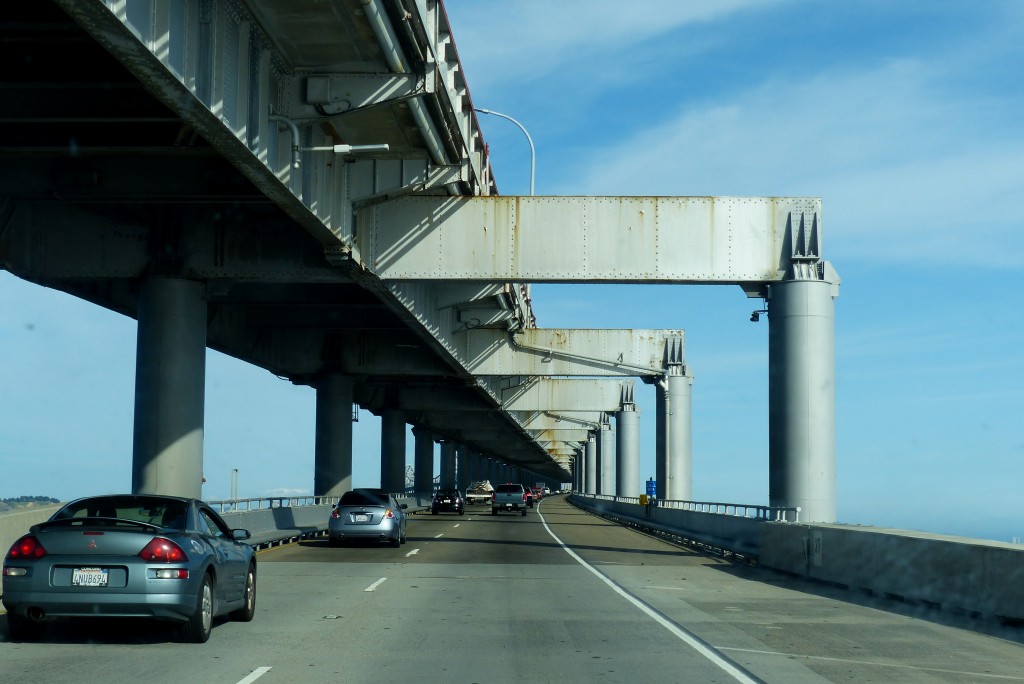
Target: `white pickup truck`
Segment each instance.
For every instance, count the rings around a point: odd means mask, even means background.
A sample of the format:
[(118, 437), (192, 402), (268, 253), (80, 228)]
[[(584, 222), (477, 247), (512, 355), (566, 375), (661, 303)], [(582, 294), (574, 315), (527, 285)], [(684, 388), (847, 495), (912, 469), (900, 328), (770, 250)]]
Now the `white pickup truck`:
[(466, 491), (465, 499), (467, 504), (490, 504), (494, 488), (488, 480), (471, 482)]
[(492, 515), (497, 515), (499, 511), (505, 511), (512, 512), (521, 511), (521, 516), (526, 516), (527, 512), (528, 502), (525, 487), (520, 484), (499, 484), (495, 490), (492, 498), (491, 509)]

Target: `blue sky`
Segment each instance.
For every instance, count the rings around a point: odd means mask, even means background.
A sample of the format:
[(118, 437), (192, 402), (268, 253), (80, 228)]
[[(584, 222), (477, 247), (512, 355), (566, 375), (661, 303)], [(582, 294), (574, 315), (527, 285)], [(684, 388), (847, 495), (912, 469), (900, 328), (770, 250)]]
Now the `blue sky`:
[[(537, 195), (649, 195), (815, 196), (823, 198), (824, 252), (843, 278), (836, 314), (838, 520), (1006, 540), (1024, 534), (1024, 327), (1015, 295), (1024, 277), (1024, 80), (1024, 3), (1008, 1), (636, 0), (449, 0), (445, 3), (474, 104), (513, 116), (529, 130), (536, 146)], [(135, 341), (135, 322), (2, 273), (0, 277), (0, 379), (6, 391), (0, 417), (1, 497), (35, 494), (63, 497), (130, 488)], [(733, 286), (534, 286), (534, 304), (541, 327), (684, 328), (693, 387), (693, 498), (710, 501), (767, 502), (767, 322), (750, 323), (749, 313), (760, 305)], [(315, 394), (211, 351), (208, 358), (205, 497), (227, 497), (231, 468), (239, 468), (243, 496), (311, 491)], [(520, 130), (502, 118), (479, 116), (502, 194), (528, 193), (530, 150)], [(379, 480), (379, 420), (364, 411), (355, 428), (355, 482), (368, 487)], [(653, 475), (653, 389), (637, 385), (643, 436), (642, 477)]]

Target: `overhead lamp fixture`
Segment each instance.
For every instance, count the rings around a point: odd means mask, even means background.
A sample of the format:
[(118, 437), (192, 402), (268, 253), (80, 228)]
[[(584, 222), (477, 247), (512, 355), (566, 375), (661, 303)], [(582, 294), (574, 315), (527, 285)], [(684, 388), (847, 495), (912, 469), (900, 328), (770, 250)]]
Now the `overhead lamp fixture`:
[(751, 315), (749, 320), (752, 322), (758, 322), (762, 313), (768, 314), (768, 310), (766, 309), (761, 309), (753, 311)]

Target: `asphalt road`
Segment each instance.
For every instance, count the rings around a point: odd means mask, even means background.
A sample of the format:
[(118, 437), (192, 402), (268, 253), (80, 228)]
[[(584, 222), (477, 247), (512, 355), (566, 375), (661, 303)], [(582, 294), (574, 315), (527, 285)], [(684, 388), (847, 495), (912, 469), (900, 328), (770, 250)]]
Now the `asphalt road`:
[[(741, 563), (701, 555), (619, 527), (568, 506), (561, 497), (548, 498), (527, 515), (489, 515), (489, 508), (471, 507), (466, 515), (418, 513), (410, 521), (408, 543), (397, 549), (381, 546), (332, 547), (319, 539), (260, 552), (257, 615), (253, 623), (218, 622), (207, 645), (176, 644), (169, 629), (143, 622), (82, 622), (49, 629), (39, 644), (0, 643), (0, 683), (111, 683), (148, 681), (247, 684), (371, 682), (660, 682), (1024, 682), (1022, 630), (973, 623), (953, 624), (950, 618), (802, 582)], [(0, 639), (5, 639), (4, 618), (0, 617)]]

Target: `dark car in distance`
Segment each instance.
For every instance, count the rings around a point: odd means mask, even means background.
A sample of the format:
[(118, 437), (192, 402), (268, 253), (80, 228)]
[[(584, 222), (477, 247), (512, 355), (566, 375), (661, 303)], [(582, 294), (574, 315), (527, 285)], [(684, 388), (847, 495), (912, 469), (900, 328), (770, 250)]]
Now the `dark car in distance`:
[(435, 515), (442, 511), (453, 512), (463, 515), (465, 510), (465, 501), (459, 490), (453, 488), (449, 489), (439, 489), (433, 496), (431, 507), (431, 513)]

